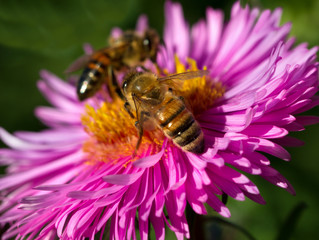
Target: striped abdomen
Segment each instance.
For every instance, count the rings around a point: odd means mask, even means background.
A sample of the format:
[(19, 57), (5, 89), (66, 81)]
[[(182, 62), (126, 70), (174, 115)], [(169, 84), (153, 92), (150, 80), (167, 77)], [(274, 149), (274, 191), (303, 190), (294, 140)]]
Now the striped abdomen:
[(161, 107), (157, 110), (156, 115), (157, 120), (159, 125), (162, 129), (164, 133), (167, 137), (171, 138), (174, 143), (175, 144), (183, 149), (184, 151), (196, 153), (203, 153), (204, 149), (204, 139), (202, 131), (198, 123), (194, 118), (192, 114), (185, 106), (184, 102), (176, 96), (169, 96), (165, 97)]
[(97, 52), (97, 53), (93, 55), (83, 71), (83, 72), (78, 82), (77, 87), (77, 94), (79, 98), (81, 101), (92, 96), (100, 89), (102, 84), (104, 80), (104, 76), (106, 75), (106, 69), (110, 62), (110, 58), (108, 56), (106, 52)]

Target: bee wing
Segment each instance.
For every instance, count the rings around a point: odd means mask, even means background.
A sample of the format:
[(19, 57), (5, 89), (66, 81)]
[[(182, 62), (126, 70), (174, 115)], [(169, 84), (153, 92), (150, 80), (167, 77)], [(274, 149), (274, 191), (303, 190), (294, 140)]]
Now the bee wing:
[(92, 54), (87, 54), (82, 56), (77, 59), (72, 63), (70, 65), (65, 71), (66, 74), (68, 74), (84, 68), (88, 63), (92, 57), (93, 56), (94, 58), (94, 54), (100, 52), (108, 52), (109, 54), (113, 52), (121, 52), (125, 51), (127, 47), (130, 44), (126, 43), (121, 43), (116, 46), (108, 47), (101, 49), (97, 51)]
[(135, 106), (136, 112), (136, 118), (142, 128), (146, 130), (154, 130), (156, 127), (156, 123), (154, 120), (152, 111), (150, 111), (150, 106), (151, 106), (149, 102), (142, 98), (137, 96), (132, 96), (133, 101)]
[(139, 96), (133, 95), (135, 96), (132, 96), (133, 101), (135, 106), (136, 111), (139, 112), (140, 110), (144, 110), (148, 108), (147, 107), (151, 104), (148, 101)]
[(158, 78), (158, 81), (163, 84), (169, 85), (171, 87), (172, 85), (174, 89), (174, 87), (182, 85), (184, 80), (187, 80), (195, 78), (204, 76), (209, 74), (209, 71), (205, 70), (200, 70), (196, 71), (193, 71), (180, 73), (174, 74), (167, 76)]
[(182, 80), (186, 80), (195, 78), (204, 76), (209, 74), (209, 71), (207, 70), (200, 70), (196, 71), (192, 71), (180, 73), (170, 75), (163, 77), (158, 78), (158, 81), (163, 82), (167, 81)]
[(69, 66), (65, 71), (66, 75), (67, 74), (74, 72), (83, 68), (84, 68), (89, 61), (92, 55), (84, 55), (80, 57), (70, 64)]

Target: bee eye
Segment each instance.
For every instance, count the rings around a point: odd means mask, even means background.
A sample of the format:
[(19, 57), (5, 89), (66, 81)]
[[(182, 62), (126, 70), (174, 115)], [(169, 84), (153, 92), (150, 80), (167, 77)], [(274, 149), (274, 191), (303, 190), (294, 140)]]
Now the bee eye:
[(149, 52), (151, 49), (151, 42), (149, 38), (145, 38), (143, 41), (143, 46), (145, 50), (145, 51)]
[(127, 86), (127, 84), (126, 80), (123, 84), (123, 88), (124, 90)]
[(150, 41), (148, 40), (150, 39), (144, 39), (143, 44), (144, 46), (148, 46)]

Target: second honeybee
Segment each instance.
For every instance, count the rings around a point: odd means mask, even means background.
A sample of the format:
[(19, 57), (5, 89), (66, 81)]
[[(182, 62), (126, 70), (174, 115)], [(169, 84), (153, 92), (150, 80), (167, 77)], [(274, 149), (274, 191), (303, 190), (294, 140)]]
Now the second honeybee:
[(106, 83), (111, 97), (113, 98), (117, 95), (123, 98), (122, 92), (115, 77), (114, 71), (124, 70), (124, 68), (128, 69), (140, 65), (147, 59), (155, 61), (159, 40), (157, 33), (151, 29), (147, 29), (142, 35), (134, 31), (126, 31), (119, 37), (110, 39), (110, 46), (99, 50), (95, 52), (91, 55), (87, 55), (74, 62), (65, 72), (71, 72), (83, 67), (85, 68), (77, 84), (77, 93), (78, 97), (81, 101), (93, 96), (101, 87), (104, 82)]

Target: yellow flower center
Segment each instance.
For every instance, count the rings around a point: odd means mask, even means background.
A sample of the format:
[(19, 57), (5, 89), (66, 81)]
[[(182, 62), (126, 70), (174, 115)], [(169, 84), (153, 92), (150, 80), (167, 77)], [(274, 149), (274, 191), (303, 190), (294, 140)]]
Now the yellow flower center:
[[(103, 102), (100, 108), (94, 109), (92, 106), (86, 105), (86, 114), (82, 116), (82, 124), (84, 125), (85, 131), (89, 134), (90, 138), (83, 144), (83, 151), (88, 154), (88, 161), (93, 163), (97, 161), (110, 162), (116, 163), (121, 158), (131, 156), (135, 149), (138, 138), (138, 133), (135, 127), (135, 119), (132, 119), (125, 109), (121, 100), (117, 99), (113, 102)], [(141, 157), (151, 144), (154, 144), (151, 149), (151, 153), (159, 151), (165, 137), (158, 131), (151, 131), (149, 132), (145, 132), (142, 139), (142, 143), (139, 149), (137, 157)]]
[[(88, 163), (94, 163), (97, 161), (112, 163), (116, 163), (119, 159), (126, 158), (130, 161), (134, 161), (131, 157), (135, 149), (138, 138), (138, 133), (135, 124), (136, 120), (131, 118), (124, 108), (123, 103), (120, 99), (116, 99), (112, 102), (103, 102), (100, 107), (96, 109), (90, 105), (86, 105), (86, 113), (82, 117), (82, 123), (86, 132), (90, 137), (83, 145), (83, 151), (87, 153)], [(180, 95), (185, 99), (185, 103), (188, 109), (193, 112), (195, 118), (199, 114), (212, 107), (216, 99), (222, 97), (225, 91), (224, 87), (219, 83), (214, 82), (206, 76), (196, 78), (184, 81), (180, 89), (174, 89), (176, 94)], [(165, 137), (160, 128), (152, 131), (144, 131), (142, 142), (139, 148), (135, 160), (141, 157), (145, 154), (149, 155), (158, 152), (161, 148)], [(175, 57), (176, 67), (176, 73), (181, 73), (187, 71), (195, 71), (199, 70), (194, 60), (188, 58), (188, 69)]]
[[(225, 89), (220, 82), (216, 82), (208, 77), (204, 76), (205, 77), (201, 77), (192, 79), (184, 81), (183, 87), (179, 91), (186, 101), (188, 108), (192, 111), (195, 116), (203, 112), (212, 107), (216, 100), (224, 95)], [(181, 73), (186, 72), (185, 64), (184, 66), (177, 57), (175, 57), (176, 67), (176, 73)], [(195, 60), (189, 58), (187, 60), (189, 67), (187, 71), (195, 71), (199, 70)], [(203, 70), (206, 70), (205, 66)]]

